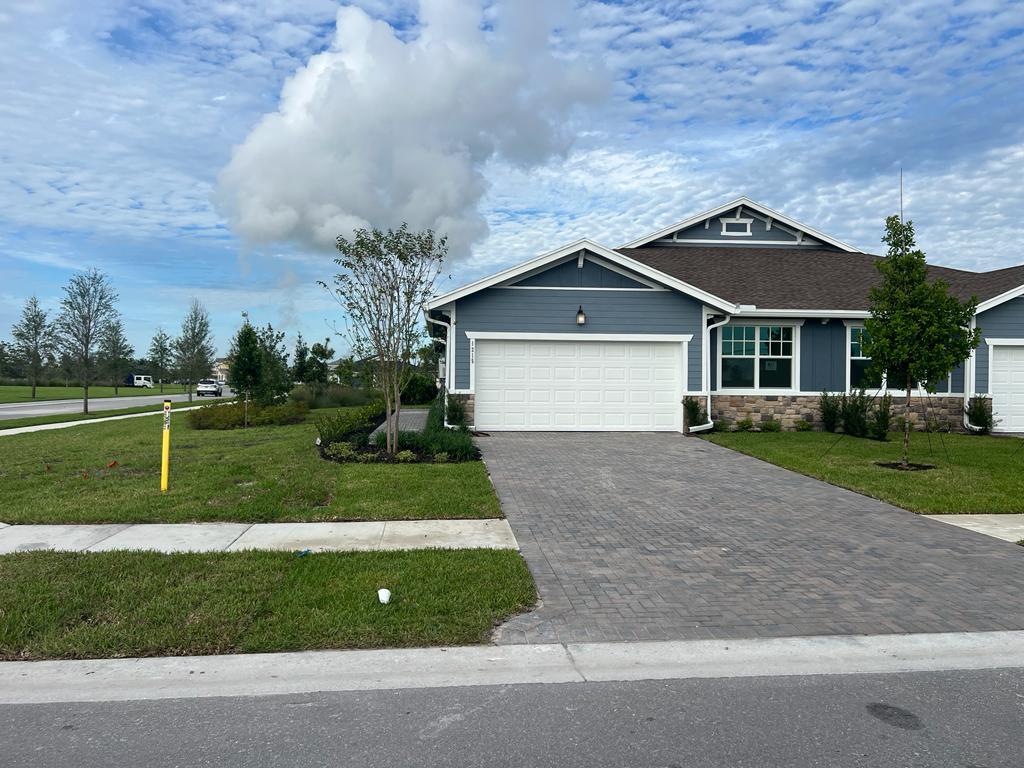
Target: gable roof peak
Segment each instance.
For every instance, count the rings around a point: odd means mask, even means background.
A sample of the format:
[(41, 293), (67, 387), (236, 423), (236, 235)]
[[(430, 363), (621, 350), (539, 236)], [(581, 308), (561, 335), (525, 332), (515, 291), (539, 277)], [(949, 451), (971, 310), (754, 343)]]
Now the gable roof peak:
[(823, 243), (843, 251), (855, 253), (861, 250), (856, 248), (787, 216), (745, 196), (741, 196), (713, 208), (694, 215), (620, 246), (618, 248), (637, 248), (671, 236), (681, 231), (702, 223), (706, 226), (708, 221), (737, 209), (744, 209), (744, 215), (751, 213), (772, 225), (776, 223), (800, 234), (797, 245), (805, 234), (818, 243), (807, 242), (807, 246)]

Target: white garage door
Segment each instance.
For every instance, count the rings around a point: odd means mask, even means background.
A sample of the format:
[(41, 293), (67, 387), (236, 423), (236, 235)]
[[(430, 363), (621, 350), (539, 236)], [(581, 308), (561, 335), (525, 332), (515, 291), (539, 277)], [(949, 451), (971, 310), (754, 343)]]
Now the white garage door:
[(1024, 346), (996, 345), (991, 348), (991, 380), (990, 384), (993, 415), (996, 421), (995, 430), (1003, 432), (1024, 432)]
[(482, 430), (504, 430), (663, 431), (680, 430), (682, 417), (682, 348), (679, 343), (623, 341), (537, 341), (477, 340), (475, 351), (475, 426)]

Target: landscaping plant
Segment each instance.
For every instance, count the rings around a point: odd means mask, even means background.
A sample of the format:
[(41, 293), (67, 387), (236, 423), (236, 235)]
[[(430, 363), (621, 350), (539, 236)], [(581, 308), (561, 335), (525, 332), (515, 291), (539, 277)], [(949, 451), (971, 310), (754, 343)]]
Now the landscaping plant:
[(700, 400), (691, 396), (688, 396), (683, 399), (683, 404), (686, 430), (688, 431), (694, 426), (707, 423), (707, 414), (703, 408)]
[(868, 432), (868, 420), (872, 399), (863, 388), (848, 395), (842, 395), (840, 399), (841, 404), (840, 413), (843, 432), (848, 435), (856, 437), (865, 437)]
[(31, 398), (35, 399), (38, 382), (49, 359), (53, 356), (56, 346), (55, 332), (52, 324), (48, 322), (47, 312), (40, 307), (37, 297), (33, 295), (27, 300), (23, 309), (21, 320), (13, 326), (12, 331), (14, 342), (12, 351), (15, 358), (21, 363), (31, 388)]
[(305, 403), (293, 402), (264, 406), (242, 402), (214, 403), (188, 412), (186, 418), (191, 428), (200, 430), (209, 429), (232, 429), (241, 427), (297, 424), (305, 420), (309, 409)]
[(61, 311), (54, 323), (62, 359), (83, 387), (83, 413), (89, 413), (89, 387), (95, 378), (98, 360), (97, 351), (103, 330), (115, 314), (115, 303), (118, 297), (104, 274), (95, 269), (74, 275), (63, 289), (64, 295), (61, 301)]
[(887, 256), (876, 263), (883, 280), (870, 291), (871, 315), (865, 322), (866, 333), (863, 354), (872, 359), (871, 371), (885, 376), (890, 387), (906, 390), (901, 468), (908, 470), (911, 402), (912, 392), (917, 382), (930, 392), (935, 392), (933, 382), (944, 381), (960, 363), (967, 358), (980, 340), (980, 330), (970, 326), (977, 307), (976, 297), (964, 302), (949, 294), (949, 286), (941, 280), (929, 281), (925, 253), (916, 248), (913, 223), (894, 215), (887, 218), (884, 240), (888, 247)]
[(822, 392), (819, 401), (819, 408), (823, 424), (825, 431), (834, 433), (839, 425), (842, 409), (842, 396), (828, 393), (829, 392)]
[(349, 336), (354, 354), (373, 362), (374, 384), (382, 390), (386, 409), (394, 418), (388, 419), (385, 431), (387, 452), (396, 453), (397, 434), (405, 376), (422, 337), (421, 320), (422, 308), (433, 293), (433, 287), (447, 252), (447, 237), (437, 237), (431, 229), (411, 233), (404, 224), (396, 230), (357, 229), (352, 240), (340, 235), (335, 243), (341, 255), (334, 261), (342, 270), (334, 276), (330, 291), (347, 315)]
[(972, 433), (984, 435), (989, 434), (994, 426), (994, 420), (991, 407), (991, 401), (985, 396), (975, 396), (969, 400), (965, 412), (968, 422), (976, 428)]
[(182, 324), (181, 333), (174, 343), (174, 367), (180, 377), (185, 381), (188, 393), (188, 400), (192, 402), (193, 388), (198, 380), (208, 376), (213, 366), (215, 352), (209, 316), (206, 310), (198, 300), (193, 300)]
[(868, 424), (868, 430), (869, 436), (873, 439), (883, 441), (888, 440), (888, 436), (892, 421), (892, 395), (886, 394), (878, 398), (872, 411), (870, 420)]

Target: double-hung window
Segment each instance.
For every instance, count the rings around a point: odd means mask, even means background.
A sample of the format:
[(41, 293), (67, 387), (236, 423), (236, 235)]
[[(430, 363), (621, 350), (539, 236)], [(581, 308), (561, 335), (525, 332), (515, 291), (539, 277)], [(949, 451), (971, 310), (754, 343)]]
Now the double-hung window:
[(870, 374), (871, 358), (864, 355), (864, 345), (869, 338), (866, 328), (853, 326), (849, 328), (849, 387), (851, 391), (861, 389), (874, 389), (882, 386), (882, 379), (880, 374)]
[(792, 326), (775, 325), (753, 326), (726, 325), (721, 328), (721, 378), (720, 387), (724, 389), (792, 389), (794, 385), (794, 330)]

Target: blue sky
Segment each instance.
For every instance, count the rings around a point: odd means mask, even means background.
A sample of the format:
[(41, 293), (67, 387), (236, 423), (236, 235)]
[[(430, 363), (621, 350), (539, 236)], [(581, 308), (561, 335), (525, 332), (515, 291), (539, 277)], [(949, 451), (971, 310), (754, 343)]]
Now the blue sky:
[(1019, 223), (1024, 197), (1024, 5), (1018, 2), (615, 2), (388, 2), (148, 0), (144, 2), (25, 0), (0, 7), (0, 338), (5, 337), (25, 298), (34, 292), (51, 308), (72, 271), (96, 265), (112, 277), (133, 344), (143, 351), (157, 324), (175, 333), (190, 298), (199, 297), (211, 313), (222, 352), (242, 314), (316, 339), (341, 321), (336, 307), (314, 282), (332, 275), (330, 241), (341, 231), (361, 224), (435, 226), (451, 233), (453, 254), (442, 284), (461, 283), (586, 235), (613, 246), (743, 193), (865, 250), (877, 251), (883, 217), (897, 209), (899, 167), (904, 167), (906, 210), (931, 261), (976, 270), (1024, 263)]

